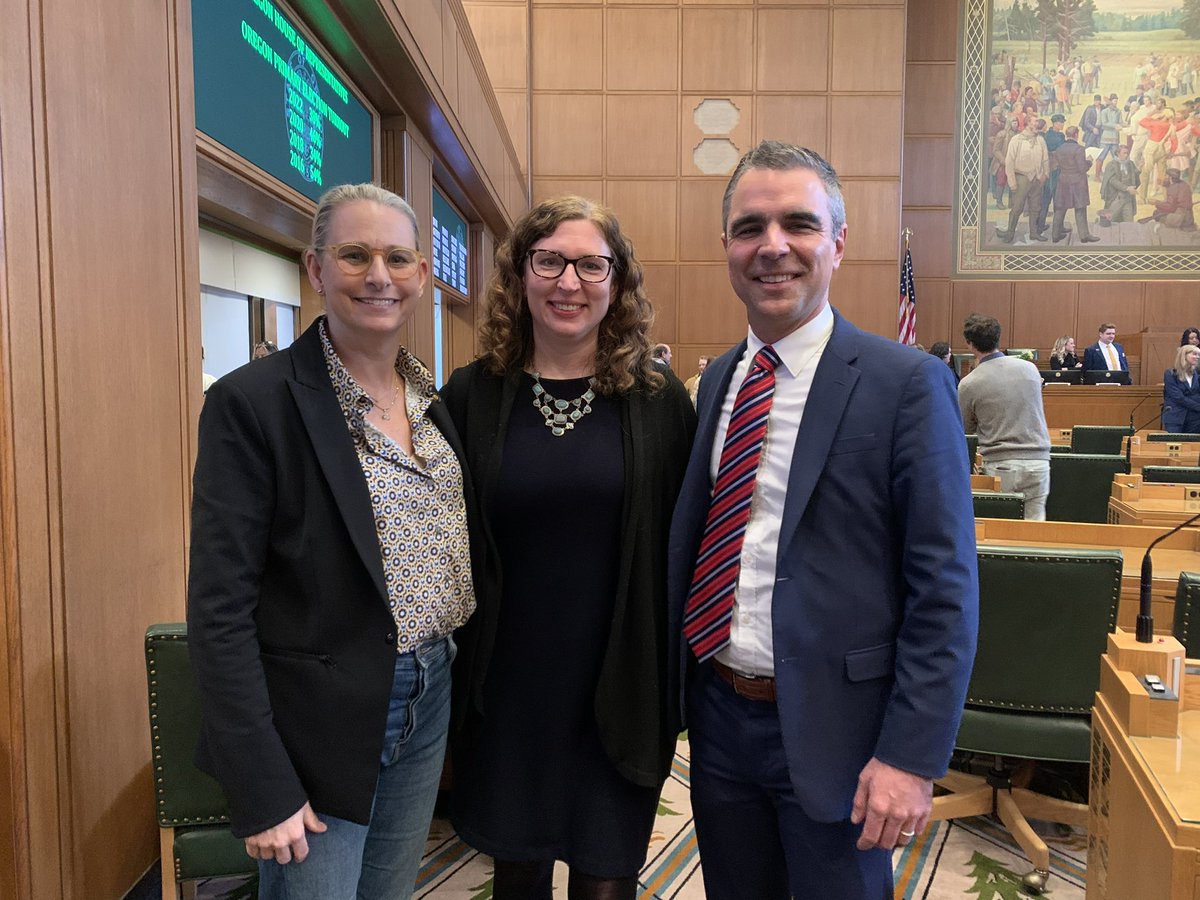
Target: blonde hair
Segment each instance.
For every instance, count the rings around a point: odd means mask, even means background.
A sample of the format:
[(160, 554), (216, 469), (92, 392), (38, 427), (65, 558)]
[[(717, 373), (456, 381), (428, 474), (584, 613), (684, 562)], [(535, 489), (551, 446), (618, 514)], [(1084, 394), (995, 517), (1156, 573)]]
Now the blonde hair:
[(1187, 369), (1187, 355), (1191, 352), (1200, 352), (1200, 348), (1193, 345), (1187, 344), (1178, 348), (1175, 359), (1174, 366), (1174, 371), (1176, 378), (1182, 381), (1195, 372), (1196, 366), (1193, 365), (1191, 373)]
[(1056, 339), (1050, 355), (1052, 359), (1056, 359), (1061, 362), (1065, 362), (1066, 348), (1067, 344), (1071, 339), (1071, 335), (1064, 335)]
[(652, 366), (649, 333), (654, 313), (643, 287), (643, 269), (634, 256), (633, 245), (623, 234), (612, 210), (580, 196), (568, 195), (541, 201), (521, 218), (495, 251), (495, 266), (486, 289), (486, 310), (479, 330), (482, 359), (493, 374), (504, 374), (532, 364), (534, 348), (532, 321), (525, 295), (524, 278), (528, 254), (536, 242), (552, 234), (563, 222), (581, 220), (593, 223), (611, 249), (614, 259), (611, 275), (612, 295), (610, 306), (599, 328), (595, 365), (596, 390), (602, 394), (626, 393), (641, 383), (658, 390), (666, 381)]

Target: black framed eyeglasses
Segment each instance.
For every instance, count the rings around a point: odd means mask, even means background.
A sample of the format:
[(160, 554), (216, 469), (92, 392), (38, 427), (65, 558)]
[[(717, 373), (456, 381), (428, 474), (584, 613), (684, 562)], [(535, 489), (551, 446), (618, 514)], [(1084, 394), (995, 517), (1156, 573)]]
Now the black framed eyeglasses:
[(600, 255), (592, 255), (572, 259), (563, 256), (555, 251), (543, 249), (532, 249), (528, 254), (531, 268), (534, 274), (547, 279), (560, 277), (568, 264), (573, 265), (578, 278), (582, 281), (598, 283), (607, 279), (612, 269), (614, 258)]

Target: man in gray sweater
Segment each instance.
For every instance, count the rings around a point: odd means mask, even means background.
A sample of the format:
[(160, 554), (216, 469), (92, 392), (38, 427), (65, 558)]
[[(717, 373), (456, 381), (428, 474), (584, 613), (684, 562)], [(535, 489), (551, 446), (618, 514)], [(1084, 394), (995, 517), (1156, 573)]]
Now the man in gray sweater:
[(1005, 355), (998, 350), (1001, 333), (999, 321), (990, 316), (971, 314), (964, 323), (964, 337), (976, 360), (976, 366), (959, 384), (959, 404), (966, 432), (977, 432), (984, 473), (1001, 477), (1001, 490), (1020, 493), (1025, 497), (1025, 519), (1045, 521), (1045, 505), (1050, 483), (1049, 471), (1050, 443), (1043, 407), (1041, 378), (1035, 366), (1026, 360)]

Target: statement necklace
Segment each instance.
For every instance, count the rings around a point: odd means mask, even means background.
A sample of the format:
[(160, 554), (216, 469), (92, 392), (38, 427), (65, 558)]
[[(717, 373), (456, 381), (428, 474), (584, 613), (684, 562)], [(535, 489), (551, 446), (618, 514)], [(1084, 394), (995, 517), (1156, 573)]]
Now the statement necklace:
[(574, 429), (576, 423), (592, 411), (591, 402), (596, 398), (593, 389), (595, 382), (595, 377), (588, 378), (588, 387), (581, 396), (572, 400), (555, 399), (541, 384), (539, 372), (535, 371), (531, 373), (534, 382), (532, 389), (534, 396), (533, 404), (543, 415), (546, 425), (554, 436), (563, 436), (568, 431)]
[(381, 418), (386, 421), (390, 421), (391, 417), (390, 413), (396, 404), (398, 398), (400, 386), (398, 379), (394, 380), (392, 400), (391, 404), (385, 407), (369, 394), (367, 395), (374, 406), (380, 410)]

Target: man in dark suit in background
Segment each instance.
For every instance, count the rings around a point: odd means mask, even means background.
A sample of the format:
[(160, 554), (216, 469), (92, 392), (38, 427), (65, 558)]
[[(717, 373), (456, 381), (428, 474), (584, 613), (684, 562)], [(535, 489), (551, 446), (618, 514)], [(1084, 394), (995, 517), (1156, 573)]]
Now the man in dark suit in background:
[(749, 338), (708, 366), (698, 396), (699, 431), (674, 518), (670, 558), (671, 634), (683, 634), (681, 658), (692, 753), (692, 800), (707, 895), (715, 900), (826, 897), (879, 900), (892, 896), (890, 851), (909, 842), (928, 823), (933, 779), (944, 773), (954, 742), (973, 658), (977, 623), (977, 581), (973, 515), (953, 378), (940, 360), (856, 329), (828, 305), (829, 281), (841, 262), (846, 234), (844, 205), (836, 172), (813, 151), (768, 140), (742, 158), (724, 195), (724, 241), (731, 284), (748, 311)]
[(1085, 350), (1083, 370), (1088, 371), (1094, 370), (1129, 371), (1128, 362), (1122, 345), (1115, 343), (1116, 326), (1111, 323), (1103, 323), (1099, 326), (1097, 343), (1090, 346)]

